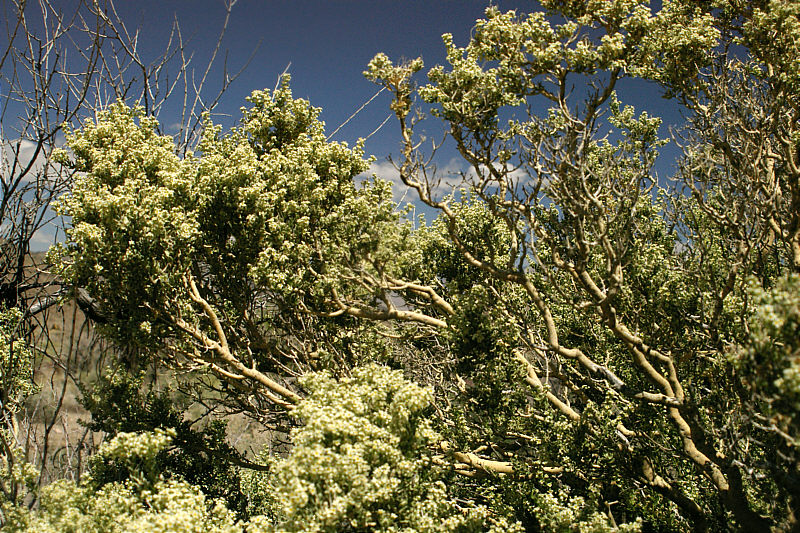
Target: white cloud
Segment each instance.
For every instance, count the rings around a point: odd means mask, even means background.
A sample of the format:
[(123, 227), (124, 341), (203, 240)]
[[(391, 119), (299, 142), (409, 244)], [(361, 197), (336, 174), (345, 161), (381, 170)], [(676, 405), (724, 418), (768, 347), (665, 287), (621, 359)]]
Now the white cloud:
[(390, 182), (392, 186), (393, 197), (393, 201), (398, 204), (403, 204), (414, 200), (411, 195), (414, 191), (408, 191), (408, 187), (403, 184), (398, 170), (388, 161), (372, 162), (368, 170), (355, 178), (359, 181), (363, 181), (369, 179), (374, 175), (381, 179)]
[[(525, 186), (529, 187), (535, 184), (534, 180), (524, 167), (516, 167), (508, 164), (502, 165), (499, 163), (493, 163), (495, 169), (499, 170), (501, 175), (510, 194), (518, 194), (522, 193)], [(489, 172), (487, 166), (481, 165), (480, 172), (482, 176), (488, 176)], [(475, 171), (471, 169), (470, 176), (473, 180), (476, 176)], [(487, 181), (491, 185), (497, 184), (495, 178)]]
[[(41, 252), (46, 251), (53, 245), (58, 242), (65, 242), (64, 221), (58, 218), (50, 221), (37, 229), (30, 237), (28, 241), (31, 252)], [(0, 239), (18, 237), (18, 235), (9, 235), (14, 229), (7, 220), (4, 224), (0, 224)]]
[(4, 181), (15, 180), (28, 166), (33, 161), (30, 169), (22, 178), (23, 183), (35, 181), (45, 171), (48, 161), (47, 155), (51, 152), (52, 147), (44, 145), (37, 155), (37, 143), (26, 139), (7, 140), (0, 138), (0, 154), (2, 158), (0, 169)]
[[(403, 183), (398, 170), (388, 161), (379, 161), (371, 164), (367, 171), (356, 178), (362, 180), (374, 175), (392, 184), (393, 198), (394, 202), (401, 206), (418, 203), (417, 192)], [(452, 159), (447, 165), (437, 167), (435, 176), (438, 181), (432, 186), (432, 193), (435, 199), (440, 199), (446, 195), (452, 193), (463, 181), (461, 175), (462, 168), (458, 159)]]
[[(63, 240), (64, 234), (58, 229), (63, 227), (63, 221), (52, 212), (49, 205), (41, 205), (35, 193), (42, 188), (58, 192), (64, 187), (64, 176), (59, 173), (58, 168), (48, 167), (48, 156), (53, 146), (47, 145), (37, 153), (37, 143), (26, 139), (16, 139), (10, 140), (0, 137), (0, 178), (9, 186), (22, 175), (22, 178), (13, 192), (12, 207), (3, 214), (4, 218), (0, 232), (4, 234), (13, 230), (11, 224), (22, 224), (21, 217), (37, 217), (44, 208), (44, 222), (29, 239), (31, 251), (37, 252), (46, 250), (57, 240)], [(57, 140), (57, 144), (63, 144), (63, 137)], [(30, 169), (23, 175), (21, 174), (29, 165)], [(45, 202), (48, 195), (44, 194)]]
[(63, 242), (65, 238), (65, 235), (62, 229), (53, 222), (39, 229), (32, 237), (30, 243), (31, 251), (34, 252), (44, 251), (48, 250), (51, 246), (57, 242)]
[[(463, 186), (468, 186), (477, 182), (478, 173), (463, 160), (458, 158), (453, 158), (445, 164), (437, 166), (435, 173), (429, 171), (429, 178), (432, 174), (437, 183), (432, 183), (432, 195), (435, 200), (440, 200), (453, 193), (458, 197), (458, 189)], [(410, 204), (417, 211), (432, 217), (436, 216), (435, 211), (421, 204), (415, 190), (405, 185), (400, 178), (399, 172), (390, 161), (372, 162), (368, 171), (355, 178), (359, 182), (368, 179), (374, 175), (391, 183), (393, 194), (393, 200), (401, 210)], [(531, 185), (531, 178), (524, 168), (505, 167), (504, 175), (511, 190), (521, 194), (523, 185)], [(478, 171), (485, 177), (488, 170), (484, 167), (480, 167)]]

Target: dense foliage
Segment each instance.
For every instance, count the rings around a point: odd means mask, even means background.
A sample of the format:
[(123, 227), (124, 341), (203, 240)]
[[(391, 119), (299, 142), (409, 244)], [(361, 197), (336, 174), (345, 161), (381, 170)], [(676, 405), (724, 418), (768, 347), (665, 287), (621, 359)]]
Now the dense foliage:
[[(118, 371), (134, 376), (96, 387), (86, 400), (97, 428), (114, 435), (96, 460), (91, 480), (43, 488), (39, 509), (29, 514), (12, 504), (2, 510), (22, 528), (46, 532), (75, 523), (80, 531), (123, 530), (270, 531), (764, 531), (800, 528), (800, 121), (800, 1), (665, 1), (656, 13), (644, 0), (546, 1), (542, 12), (525, 15), (488, 8), (463, 49), (445, 34), (448, 65), (431, 68), (424, 85), (414, 83), (423, 60), (397, 65), (381, 53), (367, 66), (366, 77), (389, 90), (400, 130), (401, 153), (395, 160), (402, 182), (438, 217), (416, 225), (395, 209), (389, 184), (377, 178), (358, 184), (353, 179), (369, 167), (361, 147), (326, 141), (318, 110), (292, 96), (287, 77), (276, 91), (254, 91), (237, 127), (226, 135), (208, 119), (198, 149), (181, 157), (141, 109), (118, 103), (70, 133), (62, 161), (80, 173), (61, 207), (73, 222), (67, 244), (52, 252), (70, 285), (87, 289), (102, 309), (104, 334), (129, 350)], [(222, 441), (225, 427), (192, 428), (164, 394), (139, 392), (139, 368), (174, 370), (176, 383), (200, 402), (247, 415), (289, 439), (288, 447), (262, 457), (260, 471)], [(621, 103), (614, 87), (625, 78), (642, 79), (682, 105), (688, 120), (681, 132), (684, 154), (670, 184), (655, 174), (661, 120)], [(415, 131), (425, 111), (444, 124), (465, 165), (458, 188), (447, 191)]]

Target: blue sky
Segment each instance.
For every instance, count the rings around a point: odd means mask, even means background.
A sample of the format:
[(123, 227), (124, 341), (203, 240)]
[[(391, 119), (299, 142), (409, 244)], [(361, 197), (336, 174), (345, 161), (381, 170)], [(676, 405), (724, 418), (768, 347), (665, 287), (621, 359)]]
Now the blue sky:
[[(255, 49), (255, 56), (247, 69), (226, 95), (220, 111), (237, 114), (245, 96), (255, 89), (273, 88), (277, 78), (289, 64), (294, 94), (323, 109), (322, 116), (331, 132), (376, 92), (377, 88), (361, 75), (367, 63), (378, 52), (384, 52), (393, 59), (422, 56), (428, 67), (444, 61), (441, 34), (448, 32), (453, 33), (458, 44), (465, 44), (476, 19), (482, 16), (488, 2), (477, 0), (449, 1), (287, 1), (240, 0), (234, 7), (223, 46), (228, 52), (229, 63), (234, 69), (243, 64)], [(198, 63), (207, 58), (218, 35), (225, 13), (221, 0), (148, 0), (118, 4), (119, 13), (130, 26), (141, 25), (150, 54), (156, 55), (167, 40), (172, 20), (177, 17), (184, 34), (192, 36), (190, 48), (196, 51)], [(383, 94), (366, 108), (336, 136), (337, 140), (352, 141), (373, 131), (388, 115), (388, 95)], [(384, 155), (398, 145), (389, 133), (395, 133), (388, 124), (380, 134), (370, 139), (369, 150), (377, 155)], [(530, 8), (531, 2), (501, 2), (494, 2), (503, 9)]]
[[(212, 93), (219, 87), (224, 61), (230, 71), (237, 71), (252, 57), (248, 67), (230, 88), (217, 108), (217, 121), (230, 126), (239, 115), (247, 95), (254, 90), (274, 87), (279, 76), (289, 65), (294, 96), (305, 98), (322, 110), (322, 117), (330, 133), (375, 94), (378, 88), (363, 77), (362, 73), (370, 59), (378, 52), (384, 52), (393, 60), (423, 57), (427, 69), (445, 61), (442, 33), (452, 33), (456, 44), (464, 47), (477, 18), (482, 17), (490, 0), (431, 1), (359, 0), (238, 0), (233, 9), (216, 68), (211, 74), (209, 88)], [(217, 41), (225, 16), (224, 0), (116, 0), (116, 8), (130, 31), (139, 28), (139, 50), (145, 58), (154, 59), (164, 53), (175, 19), (179, 22), (188, 53), (193, 54), (193, 67), (202, 71)], [(668, 135), (667, 125), (681, 122), (676, 105), (662, 98), (658, 87), (639, 81), (624, 80), (617, 86), (621, 101), (666, 119), (661, 135)], [(388, 94), (382, 93), (332, 138), (350, 143), (373, 132), (390, 115)], [(392, 180), (392, 170), (385, 157), (399, 150), (398, 128), (393, 117), (366, 144), (367, 153), (378, 158), (372, 169), (382, 177)], [(674, 144), (663, 149), (656, 168), (661, 178), (672, 173), (678, 152)], [(538, 2), (519, 0), (493, 0), (501, 10), (534, 11), (539, 9)], [(451, 170), (459, 170), (463, 166), (454, 150), (445, 148), (437, 163)], [(180, 119), (177, 107), (166, 107), (160, 118), (165, 126)], [(73, 12), (77, 0), (55, 0), (54, 5), (63, 7), (65, 13)], [(440, 123), (425, 124), (430, 138), (442, 131)], [(175, 98), (171, 105), (178, 106), (181, 98)]]
[[(271, 88), (289, 63), (295, 97), (306, 98), (321, 110), (330, 133), (375, 93), (378, 88), (361, 76), (367, 62), (378, 52), (385, 52), (391, 59), (423, 57), (427, 68), (444, 62), (443, 33), (453, 33), (457, 45), (465, 45), (475, 22), (490, 3), (486, 0), (434, 1), (294, 0), (239, 0), (233, 8), (230, 23), (223, 43), (231, 70), (237, 70), (255, 50), (251, 64), (227, 93), (218, 111), (237, 116), (246, 96), (254, 89)], [(141, 41), (151, 55), (156, 56), (166, 42), (172, 22), (177, 17), (184, 35), (192, 37), (188, 48), (194, 51), (197, 65), (203, 64), (218, 36), (225, 13), (222, 0), (144, 0), (118, 2), (119, 13), (130, 27), (140, 26), (143, 32)], [(660, 97), (660, 91), (650, 84), (626, 82), (619, 85), (622, 101), (664, 117), (668, 123), (676, 121), (676, 106)], [(351, 143), (376, 129), (389, 114), (389, 97), (384, 92), (333, 138)], [(367, 142), (367, 151), (381, 160), (399, 148), (396, 124), (391, 120)], [(515, 9), (524, 12), (538, 9), (537, 2), (494, 0), (501, 10)], [(668, 173), (676, 151), (667, 149), (659, 164), (660, 174)]]

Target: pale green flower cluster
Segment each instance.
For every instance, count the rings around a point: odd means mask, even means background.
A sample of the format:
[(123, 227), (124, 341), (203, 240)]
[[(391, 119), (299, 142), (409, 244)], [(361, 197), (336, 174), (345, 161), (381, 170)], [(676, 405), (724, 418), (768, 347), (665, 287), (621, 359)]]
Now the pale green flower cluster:
[(629, 29), (635, 34), (640, 35), (641, 41), (637, 52), (628, 67), (629, 74), (666, 82), (681, 81), (695, 76), (696, 69), (707, 63), (710, 57), (709, 52), (717, 45), (720, 35), (713, 16), (682, 1), (670, 0), (664, 2), (661, 10), (655, 15), (646, 19), (640, 8), (630, 21), (638, 25)]
[[(487, 8), (485, 19), (477, 21), (471, 42), (464, 48), (455, 47), (451, 34), (443, 35), (450, 71), (438, 65), (427, 74), (431, 83), (419, 90), (425, 100), (442, 106), (438, 111), (446, 119), (463, 125), (466, 131), (474, 133), (495, 125), (496, 111), (502, 107), (519, 104), (525, 96), (550, 93), (551, 100), (557, 92), (556, 81), (561, 74), (593, 74), (604, 69), (618, 69), (627, 74), (662, 80), (680, 79), (688, 65), (700, 65), (707, 61), (706, 52), (716, 45), (719, 34), (713, 23), (713, 17), (699, 9), (688, 9), (683, 2), (667, 1), (656, 15), (651, 14), (649, 3), (641, 0), (598, 0), (589, 2), (555, 1), (542, 2), (543, 6), (573, 18), (561, 24), (553, 24), (542, 11), (519, 18), (514, 11), (503, 13), (497, 8)], [(382, 61), (382, 69), (372, 68), (368, 77), (382, 79), (380, 72), (387, 72), (386, 61)], [(590, 29), (597, 30), (598, 37), (591, 36)]]
[(164, 429), (158, 428), (150, 432), (131, 433), (127, 432), (120, 432), (109, 441), (103, 444), (95, 455), (89, 460), (94, 463), (101, 462), (108, 462), (115, 463), (127, 470), (129, 476), (132, 483), (142, 488), (151, 486), (160, 480), (161, 476), (158, 470), (156, 458), (162, 451), (166, 450), (176, 434), (173, 428)]
[(33, 355), (22, 339), (19, 338), (21, 332), (17, 330), (23, 315), (17, 308), (0, 309), (0, 383), (4, 389), (2, 411), (8, 414), (12, 414), (17, 412), (25, 398), (36, 391), (36, 387), (33, 381)]
[(423, 415), (431, 400), (431, 392), (405, 379), (400, 372), (374, 364), (354, 370), (353, 377), (337, 381), (325, 373), (307, 375), (302, 382), (311, 394), (294, 411), (304, 424), (291, 435), (295, 446), (286, 460), (280, 465), (274, 482), (275, 499), (283, 505), (284, 518), (279, 530), (298, 532), (330, 532), (344, 530), (387, 532), (429, 532), (495, 530), (514, 531), (516, 527), (487, 514), (483, 508), (458, 509), (448, 495), (426, 448), (437, 442), (437, 436)]
[[(522, 531), (518, 525), (482, 506), (456, 504), (442, 480), (442, 472), (435, 467), (431, 450), (440, 440), (424, 416), (431, 403), (431, 391), (406, 380), (401, 373), (375, 364), (353, 370), (353, 377), (337, 381), (327, 373), (309, 374), (302, 380), (310, 395), (294, 411), (304, 424), (292, 434), (294, 446), (289, 456), (268, 473), (250, 472), (246, 484), (251, 495), (259, 499), (259, 506), (251, 510), (267, 514), (256, 515), (246, 522), (238, 521), (221, 501), (210, 501), (198, 488), (179, 479), (166, 480), (151, 469), (157, 455), (169, 446), (173, 435), (170, 430), (136, 433), (121, 433), (103, 445), (94, 460), (116, 460), (130, 469), (128, 481), (107, 483), (98, 489), (91, 479), (80, 485), (67, 481), (58, 481), (41, 489), (38, 508), (30, 512), (19, 503), (5, 502), (2, 507), (6, 530), (21, 533), (60, 533), (185, 532), (200, 533), (333, 532), (343, 530), (361, 530), (398, 533), (490, 531), (494, 533)], [(19, 468), (31, 468), (20, 456)], [(0, 472), (4, 480), (10, 479), (7, 472)], [(15, 480), (26, 472), (18, 471)]]
[(391, 184), (374, 178), (357, 188), (352, 178), (369, 168), (362, 147), (327, 141), (318, 109), (292, 96), (286, 77), (277, 92), (254, 91), (239, 125), (226, 135), (208, 120), (197, 153), (178, 158), (172, 138), (158, 135), (155, 120), (119, 102), (68, 135), (68, 144), (74, 155), (71, 165), (79, 171), (71, 193), (60, 206), (72, 219), (68, 245), (52, 255), (62, 261), (64, 278), (74, 285), (86, 288), (115, 319), (107, 329), (124, 341), (162, 346), (161, 340), (176, 333), (161, 316), (182, 316), (196, 322), (196, 309), (187, 292), (187, 276), (193, 277), (201, 288), (215, 286), (219, 289), (204, 291), (213, 306), (227, 306), (226, 312), (240, 313), (256, 300), (263, 301), (266, 293), (278, 299), (325, 301), (335, 289), (342, 297), (360, 289), (342, 279), (389, 267), (403, 251), (405, 230), (391, 200)]
[(73, 481), (57, 481), (42, 488), (38, 508), (32, 512), (24, 512), (19, 505), (10, 512), (4, 507), (6, 530), (22, 533), (121, 533), (126, 532), (175, 533), (237, 533), (242, 531), (242, 525), (236, 523), (233, 513), (226, 508), (222, 502), (208, 501), (199, 488), (180, 480), (144, 479), (148, 463), (152, 463), (156, 455), (168, 446), (171, 436), (169, 431), (157, 430), (153, 432), (133, 433), (121, 433), (100, 448), (97, 458), (112, 458), (128, 465), (132, 468), (145, 466), (143, 471), (131, 472), (131, 479), (123, 483), (109, 483), (97, 489), (91, 481), (77, 486)]
[(62, 275), (76, 286), (84, 287), (95, 297), (113, 302), (112, 309), (121, 320), (114, 326), (121, 331), (139, 332), (139, 324), (150, 316), (141, 303), (146, 300), (153, 308), (175, 299), (175, 290), (188, 266), (198, 235), (197, 212), (189, 207), (196, 202), (194, 172), (195, 160), (190, 155), (182, 160), (175, 155), (172, 137), (157, 135), (155, 119), (142, 116), (142, 109), (131, 109), (117, 102), (106, 111), (99, 113), (95, 121), (87, 121), (81, 130), (68, 133), (67, 139), (74, 156), (73, 166), (78, 172), (70, 195), (63, 199), (59, 209), (73, 218), (68, 246), (56, 253), (66, 257)]
[(134, 532), (163, 533), (240, 533), (243, 529), (237, 525), (231, 512), (218, 502), (208, 502), (198, 488), (181, 481), (159, 481), (151, 490), (138, 492), (128, 485), (116, 483), (109, 484), (96, 491), (86, 486), (76, 486), (73, 482), (63, 481), (54, 482), (43, 489), (38, 511), (22, 517), (21, 523), (7, 525), (7, 530), (28, 533), (130, 533)]
[(24, 518), (25, 514), (22, 506), (29, 493), (35, 489), (39, 473), (35, 467), (27, 462), (25, 454), (17, 445), (17, 418), (25, 400), (38, 389), (33, 379), (33, 354), (20, 337), (21, 331), (22, 312), (16, 308), (10, 309), (0, 309), (0, 385), (3, 389), (0, 395), (0, 413), (6, 425), (0, 429), (0, 485), (3, 489), (0, 493), (0, 520), (12, 521)]
[(27, 461), (23, 450), (15, 444), (15, 435), (3, 428), (0, 438), (6, 444), (4, 452), (0, 459), (0, 483), (4, 489), (0, 496), (0, 516), (4, 522), (14, 524), (24, 523), (27, 517), (27, 508), (23, 505), (29, 494), (35, 491), (39, 477), (39, 470)]
[(562, 532), (572, 531), (584, 533), (633, 533), (641, 531), (642, 526), (641, 519), (628, 523), (616, 525), (611, 523), (607, 515), (597, 512), (586, 513), (586, 501), (581, 497), (570, 497), (561, 491), (554, 493), (544, 493), (535, 495), (535, 504), (543, 531)]
[(120, 432), (112, 439), (101, 446), (98, 454), (111, 459), (123, 460), (131, 457), (135, 457), (144, 461), (151, 461), (163, 450), (168, 446), (175, 434), (174, 429), (170, 428), (166, 430), (158, 428), (152, 432), (134, 433)]
[[(745, 22), (742, 35), (738, 42), (748, 47), (753, 53), (756, 65), (768, 76), (774, 76), (773, 82), (790, 89), (795, 95), (800, 86), (800, 41), (797, 36), (800, 35), (800, 1), (770, 0), (753, 8), (751, 18)], [(765, 65), (773, 65), (772, 73), (764, 68)]]
[[(794, 420), (797, 430), (800, 430), (800, 276), (793, 275), (781, 280), (772, 290), (765, 290), (754, 281), (750, 287), (750, 293), (754, 306), (754, 322), (751, 328), (750, 345), (744, 355), (758, 364), (764, 365), (765, 373), (759, 376), (759, 384), (769, 392), (773, 385), (778, 396), (774, 399), (776, 403), (791, 406), (790, 411), (781, 413)], [(795, 437), (800, 443), (800, 432)], [(769, 385), (770, 379), (775, 381)]]

